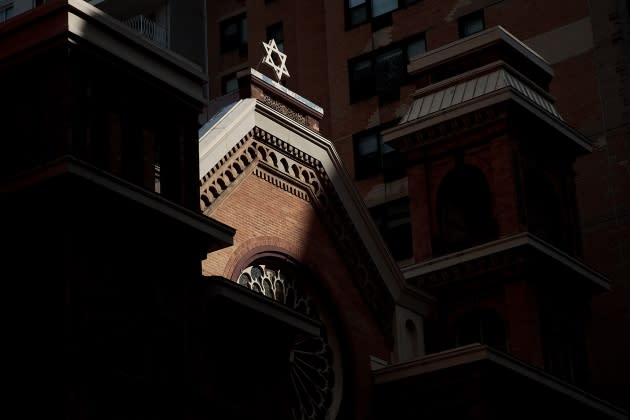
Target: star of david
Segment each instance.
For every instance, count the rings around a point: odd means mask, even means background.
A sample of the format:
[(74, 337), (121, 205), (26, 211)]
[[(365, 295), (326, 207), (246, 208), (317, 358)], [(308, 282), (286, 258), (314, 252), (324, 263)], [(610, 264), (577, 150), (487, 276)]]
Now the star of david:
[[(266, 51), (266, 55), (263, 61), (268, 65), (275, 71), (278, 80), (279, 82), (283, 75), (290, 77), (286, 65), (287, 56), (279, 50), (276, 44), (275, 39), (271, 39), (268, 43), (262, 43)], [(274, 61), (273, 56), (275, 53), (279, 59), (280, 63), (279, 65)]]

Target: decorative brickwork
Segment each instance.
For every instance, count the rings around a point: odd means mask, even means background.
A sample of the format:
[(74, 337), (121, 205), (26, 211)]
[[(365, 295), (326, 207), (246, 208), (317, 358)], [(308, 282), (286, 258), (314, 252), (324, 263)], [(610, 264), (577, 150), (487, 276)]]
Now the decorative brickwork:
[(344, 207), (322, 165), (318, 160), (289, 144), (259, 128), (255, 127), (240, 141), (201, 179), (201, 209), (206, 214), (210, 214), (220, 197), (238, 181), (240, 176), (251, 171), (254, 175), (312, 204), (329, 231), (339, 250), (346, 260), (350, 268), (356, 273), (354, 277), (357, 286), (370, 306), (386, 335), (391, 338), (391, 315), (393, 311), (393, 301), (386, 287), (379, 277), (378, 271), (361, 240), (353, 222)]

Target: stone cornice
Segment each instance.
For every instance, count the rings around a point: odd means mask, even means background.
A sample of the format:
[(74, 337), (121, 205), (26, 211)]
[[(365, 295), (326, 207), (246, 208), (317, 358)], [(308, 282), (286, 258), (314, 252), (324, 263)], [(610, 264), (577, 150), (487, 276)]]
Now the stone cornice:
[(532, 381), (544, 387), (587, 406), (596, 411), (614, 419), (627, 419), (628, 413), (618, 407), (596, 397), (573, 385), (563, 381), (544, 371), (504, 353), (487, 346), (478, 344), (472, 344), (418, 358), (414, 360), (381, 368), (374, 371), (374, 380), (377, 385), (390, 383), (455, 368), (459, 366), (465, 366), (481, 362), (489, 363), (502, 368), (527, 380)]
[(491, 271), (497, 270), (517, 264), (524, 263), (532, 251), (536, 255), (543, 256), (557, 266), (565, 268), (595, 291), (604, 291), (609, 290), (610, 286), (608, 279), (603, 275), (562, 251), (532, 234), (526, 232), (504, 238), (454, 253), (424, 261), (404, 268), (403, 273), (408, 282), (420, 288), (434, 289), (444, 285), (453, 284), (486, 274)]
[(538, 70), (546, 74), (550, 77), (553, 77), (554, 73), (552, 68), (545, 59), (518, 39), (504, 28), (500, 26), (496, 26), (459, 40), (429, 51), (408, 65), (408, 73), (415, 74), (448, 62), (455, 60), (456, 58), (471, 54), (485, 47), (499, 43), (503, 43), (521, 55), (523, 59), (535, 65)]

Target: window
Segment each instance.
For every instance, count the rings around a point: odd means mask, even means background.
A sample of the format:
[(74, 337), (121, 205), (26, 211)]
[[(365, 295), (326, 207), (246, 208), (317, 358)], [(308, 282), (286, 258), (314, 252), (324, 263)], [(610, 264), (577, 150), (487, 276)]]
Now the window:
[(370, 57), (365, 59), (361, 59), (349, 64), (350, 102), (356, 102), (363, 99), (371, 97), (375, 94), (373, 61)]
[(399, 87), (403, 81), (406, 71), (404, 56), (404, 51), (398, 48), (376, 55), (374, 60), (375, 92), (380, 98), (388, 100), (395, 100), (399, 99)]
[(547, 290), (544, 297), (540, 296), (538, 314), (540, 320), (544, 362), (545, 370), (562, 379), (580, 386), (586, 384), (588, 376), (587, 371), (587, 363), (584, 310), (579, 303), (565, 299), (560, 291)]
[(405, 176), (405, 168), (401, 164), (399, 152), (390, 146), (382, 142), (381, 131), (394, 125), (398, 121), (393, 121), (376, 128), (354, 135), (354, 151), (355, 175), (356, 179), (362, 179), (382, 173), (386, 183)]
[(237, 16), (226, 19), (220, 23), (220, 47), (222, 53), (238, 50), (241, 54), (245, 54), (247, 51), (247, 23), (246, 14), (242, 14)]
[(369, 210), (372, 217), (391, 253), (395, 260), (399, 261), (411, 258), (413, 254), (412, 249), (412, 241), (410, 217), (409, 206), (409, 198), (404, 198), (392, 201), (373, 207)]
[(381, 165), (380, 158), (380, 136), (376, 133), (371, 133), (356, 137), (354, 140), (355, 154), (355, 170), (356, 178), (359, 179), (365, 178), (377, 174), (380, 170)]
[[(398, 9), (418, 2), (420, 0), (346, 0), (346, 28), (352, 28), (375, 19), (373, 27), (373, 31), (379, 29), (387, 25), (391, 25), (391, 20), (390, 13)], [(385, 21), (379, 19), (379, 17), (390, 17)]]
[(489, 185), (482, 171), (473, 165), (462, 164), (447, 174), (440, 183), (437, 194), (437, 223), (439, 231), (439, 236), (433, 243), (434, 256), (457, 251), (495, 239), (498, 235), (493, 215), (493, 200)]
[(469, 36), (473, 34), (481, 31), (485, 29), (485, 24), (483, 10), (480, 10), (467, 15), (460, 18), (458, 23), (459, 29), (459, 37), (462, 38)]
[(404, 81), (407, 74), (406, 67), (410, 60), (417, 57), (426, 51), (426, 42), (423, 34), (403, 41), (396, 46), (377, 50), (369, 54), (350, 60), (349, 67), (350, 101), (352, 103), (377, 95), (383, 100), (399, 100), (399, 87)]
[(406, 47), (407, 59), (408, 63), (426, 52), (426, 41), (424, 35), (419, 37), (415, 37), (414, 39), (410, 40)]
[[(339, 364), (340, 352), (335, 344), (338, 339), (335, 334), (325, 297), (321, 296), (309, 271), (295, 264), (289, 257), (265, 252), (266, 255), (242, 270), (235, 283), (260, 295), (264, 301), (272, 301), (288, 309), (296, 315), (287, 314), (283, 317), (296, 320), (304, 318), (321, 325), (311, 333), (299, 331), (297, 326), (293, 328), (294, 334), (287, 334), (286, 321), (270, 323), (263, 321), (249, 322), (246, 315), (265, 307), (258, 304), (249, 307), (237, 325), (244, 327), (250, 324), (250, 330), (244, 334), (231, 326), (227, 329), (234, 332), (230, 348), (221, 355), (224, 368), (219, 374), (229, 379), (230, 392), (237, 392), (244, 381), (252, 382), (252, 378), (261, 378), (263, 381), (255, 381), (256, 392), (264, 397), (252, 399), (250, 395), (243, 394), (248, 405), (254, 405), (255, 410), (238, 418), (267, 419), (287, 418), (313, 419), (336, 418), (336, 408), (340, 402), (341, 368)], [(276, 344), (256, 351), (256, 357), (251, 357), (250, 343), (268, 339)], [(238, 365), (239, 375), (235, 375), (233, 365)], [(250, 360), (249, 366), (241, 360)]]
[(282, 52), (284, 52), (284, 42), (283, 25), (281, 21), (266, 28), (266, 38), (269, 42), (269, 40), (274, 39), (278, 48)]
[(238, 85), (237, 72), (228, 74), (222, 77), (221, 82), (221, 91), (222, 95), (228, 94), (238, 90)]
[(474, 343), (479, 343), (487, 345), (502, 351), (507, 351), (507, 341), (505, 327), (505, 323), (501, 317), (493, 310), (477, 310), (460, 317), (455, 324), (455, 346), (462, 346)]
[(532, 168), (526, 172), (525, 192), (526, 200), (526, 210), (528, 231), (540, 238), (570, 253), (568, 235), (569, 227), (567, 223), (569, 219), (563, 210), (566, 208), (561, 198), (562, 194), (556, 188), (550, 175), (541, 171)]
[(0, 22), (3, 22), (13, 16), (13, 3), (9, 3), (4, 5), (0, 5)]
[(348, 26), (352, 27), (368, 21), (368, 0), (347, 0), (347, 13)]

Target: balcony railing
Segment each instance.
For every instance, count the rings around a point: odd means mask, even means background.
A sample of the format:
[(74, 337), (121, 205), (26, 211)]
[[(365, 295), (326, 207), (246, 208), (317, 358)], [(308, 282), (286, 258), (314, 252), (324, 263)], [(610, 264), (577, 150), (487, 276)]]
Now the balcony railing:
[(126, 24), (153, 42), (165, 48), (168, 48), (168, 30), (150, 19), (142, 15), (138, 15), (125, 21)]

